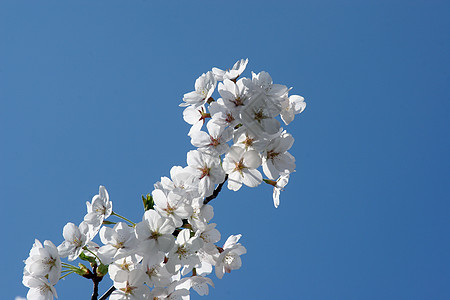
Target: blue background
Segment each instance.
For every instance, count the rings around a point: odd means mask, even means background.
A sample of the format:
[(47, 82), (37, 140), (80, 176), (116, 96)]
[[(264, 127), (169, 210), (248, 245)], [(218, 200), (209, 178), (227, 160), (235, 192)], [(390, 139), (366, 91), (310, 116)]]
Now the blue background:
[[(35, 238), (62, 243), (62, 227), (68, 222), (80, 223), (86, 211), (85, 202), (97, 193), (99, 184), (107, 186), (115, 211), (139, 222), (142, 216), (141, 195), (151, 192), (154, 183), (167, 174), (173, 165), (186, 166), (186, 152), (194, 148), (187, 135), (190, 126), (182, 120), (182, 108), (178, 107), (184, 93), (192, 91), (195, 78), (214, 67), (229, 68), (240, 58), (250, 58), (245, 77), (252, 71), (268, 71), (275, 82), (294, 87), (292, 93), (304, 96), (308, 107), (287, 129), (297, 139), (290, 152), (297, 158), (297, 169), (281, 198), (280, 208), (274, 209), (270, 187), (244, 188), (235, 193), (226, 189), (214, 203), (216, 224), (224, 239), (231, 234), (243, 234), (241, 241), (249, 252), (243, 256), (243, 268), (215, 281), (209, 299), (450, 299), (449, 136), (450, 5), (448, 1), (159, 1), (41, 1), (2, 0), (0, 4), (0, 201), (2, 240), (0, 249), (2, 300), (26, 295), (28, 289), (21, 285), (23, 264)], [(60, 299), (89, 299), (92, 289), (90, 282), (74, 275), (56, 285)], [(109, 279), (101, 285), (101, 293), (109, 287)], [(202, 299), (193, 291), (191, 299)]]

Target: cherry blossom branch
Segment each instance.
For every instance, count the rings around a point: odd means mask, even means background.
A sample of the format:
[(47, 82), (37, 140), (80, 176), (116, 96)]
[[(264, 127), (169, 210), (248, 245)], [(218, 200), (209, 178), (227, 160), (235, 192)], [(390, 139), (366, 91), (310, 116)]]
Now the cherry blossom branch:
[(224, 181), (218, 185), (216, 189), (214, 190), (213, 194), (209, 196), (204, 199), (203, 204), (207, 204), (212, 200), (216, 198), (220, 192), (224, 184), (227, 180), (228, 178), (228, 174), (226, 174), (225, 177)]
[(108, 291), (103, 294), (99, 299), (100, 300), (105, 300), (117, 289), (113, 286), (111, 286)]

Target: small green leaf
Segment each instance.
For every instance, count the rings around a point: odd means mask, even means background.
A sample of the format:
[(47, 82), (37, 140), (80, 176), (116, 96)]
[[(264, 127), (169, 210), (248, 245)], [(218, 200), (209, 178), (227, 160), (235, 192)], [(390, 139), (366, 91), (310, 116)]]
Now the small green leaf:
[(87, 261), (91, 263), (95, 263), (96, 261), (95, 257), (88, 256), (86, 255), (82, 252), (79, 256), (80, 259)]
[(108, 272), (108, 267), (109, 267), (108, 265), (100, 264), (100, 266), (98, 266), (97, 271), (97, 275), (100, 276), (105, 276)]
[(153, 208), (155, 204), (151, 195), (149, 194), (147, 194), (145, 198), (142, 194), (143, 205), (144, 203), (144, 208), (146, 211)]

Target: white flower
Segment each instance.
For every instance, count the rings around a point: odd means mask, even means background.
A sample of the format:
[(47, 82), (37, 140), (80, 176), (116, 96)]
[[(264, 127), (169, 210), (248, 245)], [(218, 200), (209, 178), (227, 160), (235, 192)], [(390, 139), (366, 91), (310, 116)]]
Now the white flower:
[(290, 173), (286, 172), (281, 174), (279, 178), (275, 181), (274, 180), (264, 179), (265, 182), (273, 186), (273, 200), (275, 208), (278, 208), (280, 201), (279, 199), (281, 191), (283, 191), (285, 186), (288, 184)]
[(136, 249), (138, 244), (133, 228), (128, 226), (125, 222), (119, 222), (112, 228), (107, 227), (103, 227), (100, 231), (100, 237), (103, 244), (105, 244), (104, 246), (100, 247), (97, 254), (101, 260), (103, 264), (109, 264), (113, 261), (128, 255)]
[(275, 179), (281, 174), (285, 172), (291, 173), (294, 172), (296, 166), (295, 162), (295, 158), (287, 151), (291, 148), (294, 142), (294, 138), (290, 134), (285, 131), (283, 131), (280, 136), (272, 140), (269, 144), (266, 149), (263, 153), (263, 162), (262, 162), (264, 174), (271, 179)]
[(188, 218), (192, 212), (192, 208), (183, 201), (182, 196), (178, 194), (171, 191), (167, 195), (162, 191), (156, 188), (152, 193), (153, 199), (155, 203), (154, 209), (159, 212), (159, 214), (172, 220), (176, 227), (182, 226), (182, 220)]
[(194, 178), (198, 179), (198, 190), (201, 196), (208, 196), (212, 194), (214, 190), (215, 185), (220, 183), (224, 181), (225, 177), (225, 173), (220, 165), (220, 160), (218, 156), (207, 153), (203, 151), (196, 150), (192, 150), (187, 153), (187, 161), (188, 167), (192, 174)]
[(114, 285), (116, 289), (109, 298), (111, 300), (140, 300), (145, 299), (149, 296), (150, 292), (149, 288), (144, 285), (144, 272), (140, 269), (136, 269), (129, 271), (119, 270), (114, 278)]
[(210, 104), (209, 109), (211, 117), (213, 122), (221, 126), (227, 126), (234, 127), (239, 124), (240, 120), (239, 113), (236, 113), (236, 110), (233, 110), (225, 106), (224, 102), (222, 98), (219, 98), (218, 100)]
[(296, 95), (292, 95), (283, 102), (283, 108), (281, 112), (281, 117), (285, 124), (287, 125), (294, 120), (294, 116), (301, 113), (306, 108), (306, 104), (303, 97)]
[(254, 85), (260, 88), (267, 97), (277, 105), (281, 107), (281, 103), (283, 100), (284, 95), (288, 94), (289, 89), (284, 85), (277, 84), (273, 84), (271, 76), (267, 72), (263, 71), (257, 74), (252, 72), (252, 81)]
[(55, 285), (58, 281), (61, 274), (61, 262), (57, 247), (49, 240), (44, 241), (44, 247), (40, 241), (36, 239), (34, 244), (30, 252), (29, 256), (25, 262), (26, 266), (25, 267), (26, 271), (31, 275), (37, 277), (47, 277), (51, 285)]
[[(113, 282), (116, 275), (120, 270), (127, 271), (132, 271), (132, 270), (140, 268), (140, 266), (139, 262), (142, 261), (143, 257), (138, 255), (131, 255), (126, 257), (118, 259), (113, 263), (109, 265), (108, 270), (109, 275), (112, 281), (113, 279)], [(155, 252), (151, 252), (152, 256)]]
[(256, 135), (251, 131), (247, 130), (245, 127), (241, 127), (235, 132), (234, 137), (234, 146), (243, 147), (246, 151), (251, 150), (255, 150), (259, 152), (264, 150), (266, 147), (269, 141), (268, 140)]
[(248, 63), (248, 59), (239, 59), (233, 66), (230, 70), (225, 71), (215, 67), (211, 69), (213, 70), (212, 71), (217, 80), (220, 81), (227, 79), (235, 80), (245, 69)]
[(143, 270), (147, 276), (145, 280), (146, 284), (151, 287), (155, 286), (159, 287), (168, 286), (171, 282), (171, 278), (172, 274), (169, 273), (163, 263), (165, 257), (165, 253), (160, 252), (155, 255), (146, 255), (143, 260), (142, 265)]
[(191, 199), (199, 197), (198, 188), (197, 182), (193, 182), (192, 175), (192, 171), (189, 167), (173, 166), (170, 171), (170, 178), (166, 177), (162, 177), (160, 182), (159, 182), (154, 185), (155, 189), (159, 189), (163, 191), (167, 195), (171, 191), (183, 197), (183, 203), (190, 204)]
[(216, 262), (215, 269), (216, 276), (221, 280), (225, 272), (229, 273), (233, 270), (239, 269), (242, 264), (241, 260), (240, 255), (244, 254), (248, 251), (239, 243), (237, 243), (242, 235), (238, 235), (233, 235), (228, 238), (223, 247), (223, 250), (218, 257)]
[(284, 173), (286, 174), (282, 174), (278, 180), (276, 186), (274, 186), (273, 192), (273, 196), (274, 206), (277, 208), (279, 205), (280, 201), (279, 199), (280, 193), (284, 188), (287, 184), (289, 180), (289, 173)]
[(233, 146), (226, 155), (223, 162), (223, 168), (225, 172), (229, 175), (228, 180), (228, 188), (235, 191), (239, 190), (243, 183), (250, 187), (255, 187), (259, 185), (262, 180), (262, 176), (260, 172), (256, 170), (261, 164), (261, 159), (258, 152), (252, 150), (246, 151), (242, 148)]
[(186, 108), (183, 112), (183, 118), (188, 124), (192, 125), (192, 126), (188, 134), (189, 137), (193, 132), (195, 132), (200, 131), (207, 118), (210, 118), (210, 114), (205, 111), (205, 107), (206, 106), (202, 105), (198, 107), (194, 106), (190, 106)]
[(137, 239), (141, 242), (141, 246), (144, 252), (150, 252), (155, 247), (159, 250), (163, 252), (167, 252), (173, 247), (174, 243), (174, 238), (172, 234), (175, 229), (175, 225), (171, 219), (164, 217), (154, 210), (150, 209), (145, 212), (143, 217), (143, 221), (135, 225), (135, 231)]
[(231, 112), (239, 111), (247, 105), (250, 97), (250, 93), (253, 89), (253, 85), (251, 80), (247, 78), (242, 78), (235, 83), (233, 81), (226, 79), (223, 83), (219, 83), (218, 88), (219, 93), (223, 99), (224, 105), (231, 110)]
[(99, 194), (94, 196), (91, 203), (86, 202), (88, 214), (84, 216), (84, 221), (93, 226), (95, 231), (98, 231), (104, 220), (110, 216), (112, 212), (112, 203), (109, 199), (108, 192), (104, 186), (99, 186)]
[(181, 279), (177, 287), (177, 289), (184, 289), (188, 290), (191, 288), (195, 290), (200, 296), (207, 295), (209, 294), (209, 291), (208, 284), (214, 287), (214, 285), (211, 279), (206, 277), (198, 276), (190, 276), (192, 277), (188, 277)]
[(202, 240), (196, 235), (190, 238), (190, 229), (183, 229), (178, 235), (176, 240), (175, 245), (168, 255), (169, 260), (166, 265), (168, 271), (173, 274), (177, 271), (182, 267), (184, 268), (181, 275), (185, 275), (191, 271), (194, 267), (200, 263), (199, 257), (195, 253), (201, 248), (202, 244)]
[(232, 139), (232, 128), (218, 125), (214, 122), (207, 122), (207, 128), (209, 133), (202, 131), (193, 132), (191, 136), (191, 144), (203, 150), (209, 151), (221, 155), (228, 151), (229, 145), (226, 143)]
[(274, 118), (281, 112), (281, 105), (279, 106), (276, 105), (271, 101), (264, 94), (260, 93), (258, 94), (253, 94), (252, 99), (248, 105), (242, 110), (241, 114), (242, 124), (250, 131), (257, 136), (262, 136), (273, 135), (279, 132), (280, 126), (280, 122)]
[(217, 82), (212, 72), (210, 71), (205, 74), (203, 74), (196, 80), (195, 85), (195, 91), (188, 93), (184, 95), (183, 100), (186, 103), (181, 103), (180, 106), (186, 106), (193, 105), (197, 107), (205, 104), (207, 100), (211, 97), (215, 89)]
[(152, 290), (150, 294), (149, 299), (156, 300), (189, 300), (189, 291), (185, 289), (179, 289), (175, 290), (179, 282), (177, 281), (176, 281), (171, 283), (168, 287), (162, 288), (164, 287), (157, 287)]
[(22, 282), (26, 287), (30, 288), (27, 295), (27, 300), (53, 300), (53, 297), (58, 298), (56, 291), (53, 285), (49, 283), (45, 277), (37, 277), (29, 275), (25, 275)]
[(207, 228), (208, 224), (208, 222), (212, 219), (213, 215), (213, 208), (212, 206), (207, 204), (205, 206), (203, 203), (203, 197), (193, 198), (191, 206), (193, 210), (193, 212), (191, 215), (188, 220), (189, 224), (191, 224), (194, 231), (198, 229), (199, 230), (203, 230)]
[(58, 246), (58, 252), (61, 257), (67, 257), (68, 255), (68, 260), (71, 261), (75, 260), (81, 253), (83, 251), (83, 247), (85, 247), (91, 239), (92, 232), (91, 232), (87, 223), (83, 220), (78, 227), (74, 224), (69, 222), (64, 226), (63, 231), (63, 236), (65, 240), (62, 244)]

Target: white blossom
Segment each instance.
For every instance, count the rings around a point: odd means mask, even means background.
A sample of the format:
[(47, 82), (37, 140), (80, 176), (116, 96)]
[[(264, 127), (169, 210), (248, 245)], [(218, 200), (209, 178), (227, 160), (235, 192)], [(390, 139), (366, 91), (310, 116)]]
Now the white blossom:
[(90, 229), (88, 224), (83, 220), (78, 227), (74, 224), (69, 222), (64, 226), (63, 231), (63, 236), (65, 239), (62, 244), (58, 246), (58, 252), (61, 257), (68, 257), (69, 261), (75, 260), (81, 253), (92, 237), (92, 232)]
[(196, 80), (195, 85), (195, 91), (185, 94), (183, 98), (184, 103), (180, 104), (180, 106), (187, 106), (192, 105), (196, 107), (200, 106), (206, 103), (206, 102), (212, 95), (215, 89), (217, 82), (212, 72), (210, 71), (203, 74)]
[(50, 284), (55, 285), (58, 281), (61, 274), (61, 262), (57, 247), (49, 240), (44, 241), (44, 246), (40, 241), (35, 238), (35, 243), (30, 251), (29, 256), (25, 262), (26, 266), (25, 267), (26, 271), (31, 275), (37, 277), (44, 277), (48, 278)]
[(212, 71), (215, 77), (218, 81), (222, 81), (226, 79), (230, 79), (233, 80), (240, 76), (245, 69), (248, 63), (248, 59), (239, 59), (233, 66), (230, 70), (222, 70), (216, 67), (212, 68)]
[(228, 188), (235, 191), (239, 190), (243, 183), (250, 187), (255, 187), (259, 185), (262, 180), (262, 175), (257, 169), (261, 164), (261, 159), (258, 152), (252, 150), (246, 151), (242, 148), (233, 146), (226, 155), (223, 162), (223, 168), (225, 172), (229, 175), (228, 180)]

